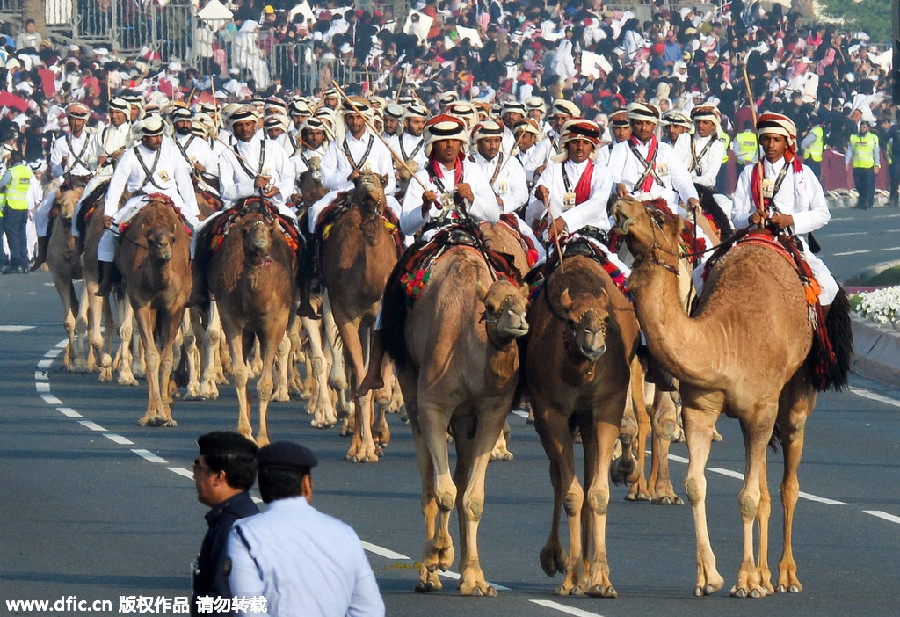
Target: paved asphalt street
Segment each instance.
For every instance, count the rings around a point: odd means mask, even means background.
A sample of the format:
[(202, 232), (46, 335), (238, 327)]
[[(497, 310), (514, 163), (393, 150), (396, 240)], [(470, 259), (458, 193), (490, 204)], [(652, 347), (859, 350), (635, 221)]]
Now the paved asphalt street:
[[(900, 384), (877, 384), (854, 377), (847, 392), (823, 394), (808, 426), (800, 480), (802, 493), (794, 527), (794, 548), (804, 592), (756, 600), (734, 600), (724, 591), (705, 599), (693, 599), (694, 541), (690, 507), (624, 503), (625, 488), (615, 487), (609, 510), (608, 541), (612, 580), (621, 596), (613, 601), (554, 596), (559, 580), (545, 577), (537, 559), (549, 528), (552, 500), (546, 460), (535, 433), (520, 417), (512, 416), (514, 462), (490, 464), (479, 546), (486, 577), (502, 588), (497, 598), (460, 598), (450, 577), (441, 593), (423, 595), (412, 592), (425, 535), (412, 444), (408, 428), (391, 416), (393, 439), (381, 463), (361, 465), (342, 460), (349, 442), (332, 430), (312, 430), (301, 402), (273, 404), (270, 415), (271, 437), (300, 440), (318, 453), (321, 462), (315, 473), (315, 506), (352, 524), (365, 543), (390, 615), (610, 616), (669, 615), (835, 615), (895, 615), (900, 535)], [(189, 566), (203, 537), (205, 508), (197, 502), (190, 474), (197, 436), (207, 431), (234, 428), (237, 406), (233, 389), (225, 385), (218, 401), (176, 403), (177, 428), (143, 428), (136, 425), (146, 406), (146, 387), (129, 388), (97, 383), (96, 376), (71, 374), (60, 371), (61, 309), (47, 273), (0, 277), (0, 570), (0, 615), (72, 615), (88, 613), (70, 609), (41, 613), (10, 609), (9, 600), (49, 599), (108, 600), (113, 609), (93, 614), (176, 614), (165, 605), (190, 594)], [(727, 590), (733, 583), (741, 554), (741, 524), (737, 501), (744, 456), (737, 422), (722, 418), (718, 426), (726, 441), (714, 445), (707, 472), (710, 534)], [(900, 210), (882, 208), (868, 211), (835, 210), (827, 233), (816, 234), (838, 279), (843, 280), (870, 265), (900, 258)], [(769, 482), (774, 504), (769, 562), (776, 571), (781, 545), (781, 512), (777, 505), (781, 468), (780, 456), (769, 452)], [(683, 496), (686, 447), (674, 443), (671, 463), (675, 488)], [(151, 610), (129, 611), (129, 599), (141, 596), (158, 605)]]

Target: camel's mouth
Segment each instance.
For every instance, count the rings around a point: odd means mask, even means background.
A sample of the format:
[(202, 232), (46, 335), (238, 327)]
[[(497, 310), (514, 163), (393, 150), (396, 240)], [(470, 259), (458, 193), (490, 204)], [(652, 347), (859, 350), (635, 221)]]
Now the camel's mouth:
[(614, 213), (614, 217), (616, 224), (616, 230), (620, 232), (621, 234), (626, 235), (631, 225), (636, 222), (635, 218), (626, 215), (617, 209)]

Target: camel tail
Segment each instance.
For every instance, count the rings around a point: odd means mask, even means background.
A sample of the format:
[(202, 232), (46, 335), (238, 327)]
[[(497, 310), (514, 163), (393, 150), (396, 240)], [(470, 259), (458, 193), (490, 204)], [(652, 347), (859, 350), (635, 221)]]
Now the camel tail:
[(814, 335), (812, 348), (810, 354), (810, 365), (814, 371), (813, 381), (818, 390), (831, 390), (840, 391), (847, 386), (853, 352), (853, 339), (849, 298), (841, 286), (825, 321), (826, 340)]

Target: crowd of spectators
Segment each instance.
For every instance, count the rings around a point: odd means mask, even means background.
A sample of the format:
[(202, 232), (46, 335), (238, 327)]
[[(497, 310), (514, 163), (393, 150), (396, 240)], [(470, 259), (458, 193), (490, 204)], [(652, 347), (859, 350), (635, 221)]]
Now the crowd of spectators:
[(0, 140), (21, 143), (29, 159), (43, 134), (61, 130), (58, 112), (68, 103), (79, 99), (101, 114), (109, 97), (123, 90), (142, 92), (145, 98), (215, 96), (221, 103), (244, 98), (252, 93), (320, 96), (334, 78), (344, 78), (352, 93), (360, 90), (393, 98), (399, 89), (413, 91), (436, 111), (440, 93), (455, 89), (462, 97), (494, 103), (509, 99), (565, 97), (575, 102), (589, 119), (605, 120), (605, 114), (636, 100), (689, 112), (695, 104), (714, 102), (722, 112), (724, 128), (734, 135), (749, 120), (748, 87), (759, 109), (783, 112), (795, 120), (800, 136), (817, 123), (825, 127), (826, 145), (842, 153), (861, 118), (887, 130), (893, 118), (889, 87), (889, 45), (872, 45), (866, 33), (851, 33), (775, 4), (767, 12), (759, 3), (697, 4), (676, 9), (663, 0), (641, 7), (651, 17), (641, 22), (633, 11), (613, 10), (600, 0), (567, 0), (551, 5), (537, 0), (419, 1), (402, 21), (383, 5), (364, 11), (329, 0), (293, 5), (293, 0), (242, 0), (229, 6), (234, 18), (216, 23), (195, 19), (190, 58), (164, 58), (147, 46), (135, 54), (117, 54), (105, 47), (56, 46), (27, 24), (21, 32), (7, 34), (0, 55), (0, 81), (11, 96), (0, 121)]

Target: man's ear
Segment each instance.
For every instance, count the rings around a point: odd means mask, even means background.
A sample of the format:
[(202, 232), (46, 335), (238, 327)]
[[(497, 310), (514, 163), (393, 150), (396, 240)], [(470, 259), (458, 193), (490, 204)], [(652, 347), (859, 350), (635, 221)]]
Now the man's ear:
[(311, 503), (312, 499), (313, 490), (311, 476), (310, 474), (306, 474), (302, 477), (301, 486), (301, 492), (302, 496), (306, 498), (307, 502)]

